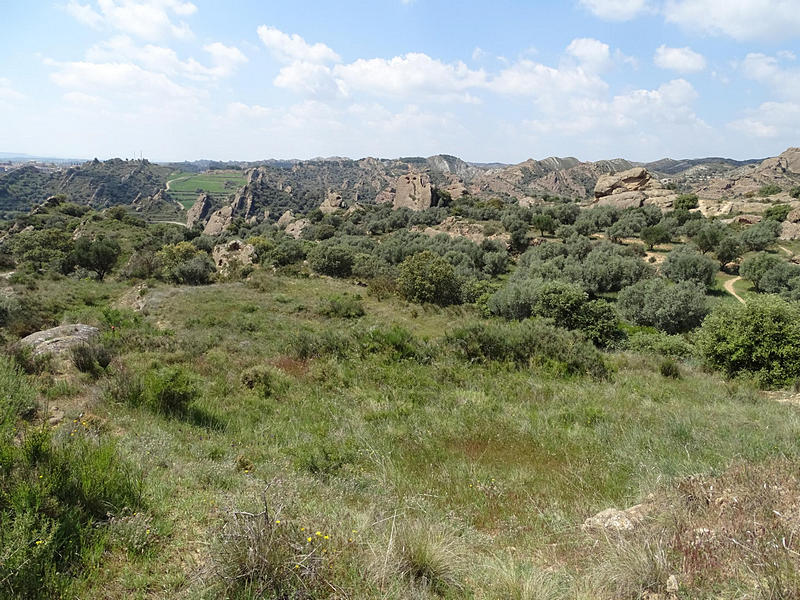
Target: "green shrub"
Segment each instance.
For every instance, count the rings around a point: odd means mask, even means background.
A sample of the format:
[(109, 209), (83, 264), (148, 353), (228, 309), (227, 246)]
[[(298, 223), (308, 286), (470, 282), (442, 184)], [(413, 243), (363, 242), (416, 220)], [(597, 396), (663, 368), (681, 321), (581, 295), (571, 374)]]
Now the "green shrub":
[(145, 377), (144, 388), (144, 396), (145, 404), (152, 410), (168, 416), (185, 416), (189, 406), (199, 395), (199, 389), (193, 375), (181, 367), (164, 367), (149, 372)]
[(419, 303), (431, 303), (444, 306), (460, 302), (460, 291), (461, 283), (454, 270), (453, 266), (445, 259), (428, 250), (426, 250), (405, 259), (399, 267), (397, 282), (399, 292), (407, 300)]
[(328, 244), (323, 243), (316, 246), (309, 252), (308, 257), (309, 264), (314, 271), (321, 274), (336, 277), (348, 277), (351, 275), (355, 259), (355, 253), (349, 246)]
[(103, 388), (104, 396), (109, 400), (133, 406), (139, 406), (144, 402), (145, 394), (145, 385), (144, 378), (140, 375), (122, 366), (117, 366), (113, 371), (112, 375), (106, 381)]
[(796, 199), (800, 199), (800, 186), (794, 186), (790, 191), (790, 195), (791, 197)]
[(622, 290), (619, 295), (617, 304), (623, 316), (638, 325), (651, 326), (671, 334), (689, 331), (699, 326), (708, 312), (708, 308), (703, 288), (692, 281), (683, 281), (674, 285), (660, 277), (642, 281)]
[(598, 377), (607, 375), (607, 368), (600, 352), (580, 334), (556, 327), (546, 320), (528, 319), (523, 321), (506, 323), (497, 321), (479, 322), (458, 328), (446, 335), (445, 343), (464, 359), (472, 361), (493, 361), (510, 362), (519, 365), (532, 364), (551, 368), (566, 374), (588, 374)]
[(356, 318), (366, 315), (360, 295), (355, 295), (343, 294), (333, 296), (326, 299), (322, 302), (318, 310), (319, 315), (334, 318)]
[(409, 359), (421, 362), (426, 362), (431, 359), (431, 353), (427, 345), (416, 338), (413, 333), (398, 325), (394, 325), (388, 328), (374, 327), (359, 335), (357, 340), (360, 347), (361, 355), (378, 354), (385, 354), (392, 360), (404, 360)]
[(70, 350), (70, 354), (72, 362), (77, 369), (81, 372), (97, 376), (109, 365), (112, 359), (110, 350), (102, 343), (94, 341), (74, 345)]
[(659, 370), (660, 374), (664, 377), (675, 379), (679, 379), (681, 375), (680, 370), (678, 363), (674, 359), (670, 358), (666, 358), (660, 362)]
[(699, 332), (696, 343), (701, 354), (710, 365), (723, 371), (730, 377), (741, 375), (750, 375), (763, 387), (774, 387), (790, 385), (800, 376), (800, 307), (795, 303), (785, 301), (775, 296), (764, 296), (750, 299), (745, 305), (719, 305), (705, 321)]
[(764, 218), (768, 220), (773, 220), (779, 222), (783, 222), (791, 211), (792, 207), (787, 204), (779, 204), (768, 207), (764, 214)]
[(673, 205), (674, 210), (690, 210), (698, 207), (698, 195), (691, 193), (687, 194), (680, 194), (676, 199)]
[(353, 341), (351, 336), (338, 330), (326, 329), (319, 332), (315, 332), (304, 330), (300, 330), (292, 336), (289, 347), (292, 354), (299, 359), (305, 359), (332, 356), (343, 358), (349, 354), (353, 347)]
[(678, 335), (671, 335), (661, 332), (652, 332), (638, 331), (629, 335), (627, 340), (626, 347), (632, 351), (643, 353), (651, 353), (678, 358), (687, 358), (693, 355), (694, 351), (694, 347), (682, 337)]
[(681, 246), (670, 251), (661, 267), (661, 272), (669, 279), (675, 282), (689, 281), (709, 287), (713, 284), (715, 276), (720, 267), (719, 263), (711, 258), (702, 255), (685, 246)]
[(267, 398), (272, 395), (275, 385), (275, 381), (276, 375), (274, 369), (265, 365), (256, 365), (242, 372), (241, 381), (246, 388), (257, 391), (262, 398)]
[(777, 240), (780, 223), (768, 219), (757, 224), (750, 226), (740, 234), (740, 240), (747, 250), (754, 251), (760, 251), (764, 250), (770, 246)]
[(112, 515), (142, 505), (142, 482), (140, 477), (120, 460), (113, 445), (86, 439), (81, 435), (67, 437), (63, 442), (54, 441), (49, 429), (28, 427), (18, 421), (33, 402), (34, 391), (25, 378), (9, 360), (0, 358), (0, 512), (0, 596), (10, 598), (48, 599), (62, 596), (71, 576), (80, 572), (84, 560), (93, 555), (101, 555), (104, 542), (104, 522)]
[(758, 191), (758, 195), (762, 197), (766, 197), (780, 193), (782, 191), (781, 187), (775, 184), (768, 184), (761, 187)]

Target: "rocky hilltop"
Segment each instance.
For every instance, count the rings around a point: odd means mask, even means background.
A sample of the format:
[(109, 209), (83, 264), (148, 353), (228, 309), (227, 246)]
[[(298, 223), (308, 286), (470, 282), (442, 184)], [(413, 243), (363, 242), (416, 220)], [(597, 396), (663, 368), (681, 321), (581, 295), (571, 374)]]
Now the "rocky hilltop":
[(794, 147), (788, 149), (776, 157), (766, 159), (759, 163), (746, 165), (733, 170), (720, 177), (716, 177), (704, 185), (697, 186), (696, 193), (703, 198), (718, 199), (754, 196), (763, 186), (772, 185), (780, 187), (783, 191), (787, 191), (796, 186), (800, 185), (800, 148)]

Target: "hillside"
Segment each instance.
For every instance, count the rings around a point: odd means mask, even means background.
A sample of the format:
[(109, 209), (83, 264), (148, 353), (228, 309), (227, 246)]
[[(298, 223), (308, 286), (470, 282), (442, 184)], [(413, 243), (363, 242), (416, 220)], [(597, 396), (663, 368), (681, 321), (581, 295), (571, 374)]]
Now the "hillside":
[[(390, 202), (342, 211), (327, 197), (324, 211), (311, 211), (297, 240), (273, 222), (238, 219), (216, 237), (170, 223), (149, 223), (119, 206), (99, 211), (55, 199), (6, 225), (0, 244), (7, 280), (0, 305), (5, 352), (0, 353), (0, 513), (8, 526), (0, 537), (1, 597), (123, 599), (147, 589), (171, 598), (533, 598), (545, 600), (663, 598), (765, 598), (800, 581), (797, 467), (800, 463), (800, 412), (793, 386), (800, 374), (799, 267), (788, 253), (800, 245), (775, 240), (781, 212), (755, 225), (706, 219), (699, 212), (647, 204), (664, 190), (648, 176), (605, 178), (597, 188), (598, 205), (588, 208), (551, 198), (529, 207), (466, 196), (424, 211), (394, 210)], [(256, 192), (273, 189), (278, 203), (292, 199), (263, 169), (254, 169), (238, 200), (244, 208)], [(645, 202), (626, 209), (598, 203), (621, 186)], [(180, 210), (161, 192), (132, 204), (145, 210)], [(461, 164), (445, 157), (449, 169), (468, 175)]]
[(49, 196), (64, 194), (71, 202), (96, 207), (101, 207), (132, 203), (137, 197), (155, 195), (165, 184), (172, 169), (145, 161), (113, 159), (104, 162), (96, 159), (81, 165), (56, 170), (25, 166), (0, 175), (0, 211), (22, 211), (42, 202)]

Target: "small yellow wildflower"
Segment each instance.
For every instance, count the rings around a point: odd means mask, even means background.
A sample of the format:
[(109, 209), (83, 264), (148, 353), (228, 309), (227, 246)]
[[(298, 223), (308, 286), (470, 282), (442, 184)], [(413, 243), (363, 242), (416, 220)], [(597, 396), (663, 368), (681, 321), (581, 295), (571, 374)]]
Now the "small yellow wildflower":
[(316, 531), (315, 535), (317, 536), (321, 536), (322, 535), (321, 531)]
[(307, 541), (310, 542), (312, 541), (312, 537), (307, 537)]
[(280, 524), (281, 522), (280, 520), (276, 520), (275, 522), (276, 524)]
[(328, 534), (327, 536), (326, 534), (324, 537), (325, 540), (328, 540), (329, 538)]

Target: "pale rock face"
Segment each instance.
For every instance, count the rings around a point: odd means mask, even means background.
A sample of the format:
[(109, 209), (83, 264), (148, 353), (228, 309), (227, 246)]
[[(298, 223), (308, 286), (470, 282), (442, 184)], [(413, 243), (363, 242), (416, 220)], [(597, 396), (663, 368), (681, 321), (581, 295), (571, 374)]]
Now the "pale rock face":
[(197, 200), (187, 213), (187, 227), (192, 228), (195, 224), (206, 222), (210, 215), (212, 206), (209, 196), (205, 193), (199, 195)]
[(303, 230), (311, 224), (310, 220), (305, 218), (301, 218), (291, 223), (287, 226), (285, 230), (287, 234), (296, 239), (300, 239)]
[(204, 234), (213, 236), (218, 235), (232, 222), (233, 207), (229, 205), (222, 208), (212, 213), (204, 229)]
[(477, 244), (481, 243), (486, 239), (500, 241), (507, 249), (510, 244), (510, 235), (507, 233), (500, 233), (488, 236), (484, 235), (483, 226), (479, 224), (465, 222), (459, 217), (452, 216), (447, 218), (438, 225), (434, 227), (415, 227), (411, 229), (420, 232), (428, 236), (433, 237), (444, 232), (451, 237), (462, 237), (470, 240)]
[(222, 275), (226, 275), (229, 271), (232, 264), (237, 263), (242, 266), (254, 264), (256, 256), (255, 248), (250, 244), (245, 243), (240, 240), (232, 240), (227, 243), (215, 246), (212, 251), (212, 256), (217, 269)]
[(773, 184), (778, 185), (786, 192), (791, 188), (800, 184), (800, 148), (794, 147), (788, 149), (776, 157), (766, 159), (757, 165), (750, 165), (737, 169), (730, 174), (723, 177), (713, 179), (697, 190), (699, 196), (718, 200), (755, 194), (763, 186)]
[(653, 178), (644, 167), (635, 167), (624, 171), (600, 176), (595, 187), (594, 194), (597, 206), (613, 206), (620, 209), (635, 208), (647, 205), (653, 205), (665, 210), (672, 207), (677, 196), (673, 191), (665, 189), (659, 181)]
[(282, 229), (291, 223), (294, 219), (294, 213), (290, 210), (286, 210), (281, 217), (277, 220), (277, 226)]
[(800, 239), (800, 223), (796, 222), (791, 222), (787, 220), (782, 223), (781, 228), (779, 232), (779, 239), (782, 240), (788, 241)]
[(319, 207), (320, 211), (326, 214), (330, 214), (344, 207), (343, 200), (341, 194), (331, 190), (327, 194), (325, 199)]
[(431, 207), (432, 199), (432, 187), (429, 179), (426, 175), (419, 173), (409, 173), (398, 178), (396, 184), (396, 190), (393, 203), (393, 208), (397, 209), (405, 207), (415, 211), (420, 211)]

